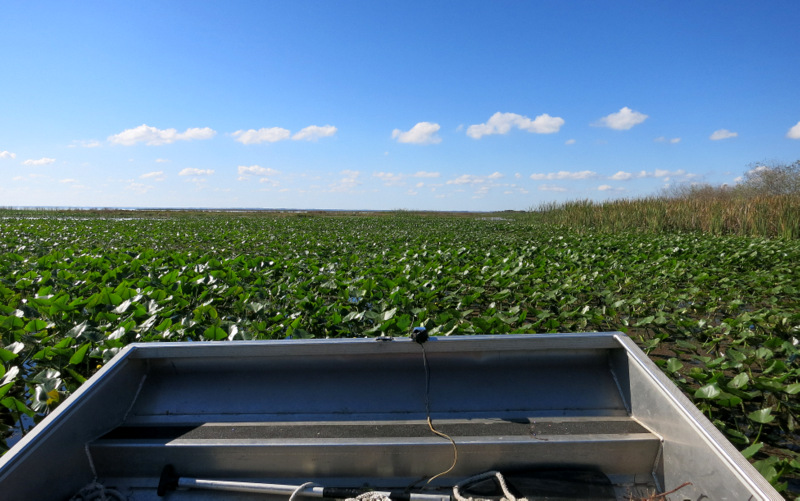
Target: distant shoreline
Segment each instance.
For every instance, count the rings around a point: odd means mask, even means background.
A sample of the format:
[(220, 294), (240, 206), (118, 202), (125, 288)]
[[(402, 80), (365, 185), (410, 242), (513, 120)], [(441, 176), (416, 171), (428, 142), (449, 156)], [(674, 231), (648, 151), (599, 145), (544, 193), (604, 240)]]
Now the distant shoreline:
[(285, 208), (252, 208), (244, 207), (222, 208), (184, 207), (125, 207), (67, 206), (0, 206), (0, 210), (15, 211), (24, 211), (67, 212), (71, 211), (88, 212), (206, 212), (243, 213), (280, 213), (303, 214), (322, 214), (329, 213), (338, 214), (387, 213), (394, 214), (398, 213), (445, 214), (482, 214), (527, 212), (511, 210), (487, 211), (452, 210), (421, 210), (399, 209), (307, 209)]

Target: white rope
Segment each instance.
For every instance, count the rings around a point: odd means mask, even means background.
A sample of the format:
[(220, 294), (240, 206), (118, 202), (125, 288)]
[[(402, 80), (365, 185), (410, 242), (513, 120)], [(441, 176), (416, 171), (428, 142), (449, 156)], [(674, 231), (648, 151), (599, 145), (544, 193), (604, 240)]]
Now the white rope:
[(379, 492), (370, 492), (368, 491), (357, 496), (353, 498), (347, 498), (346, 501), (391, 501), (391, 498)]
[(84, 487), (69, 500), (72, 501), (125, 501), (125, 499), (119, 491), (107, 488), (101, 484), (96, 482), (92, 482)]
[(297, 487), (292, 493), (288, 501), (294, 501), (297, 495), (305, 489), (309, 487), (317, 485), (313, 482), (307, 482)]
[(496, 471), (490, 471), (474, 476), (454, 485), (453, 490), (453, 497), (458, 501), (486, 501), (481, 498), (464, 497), (460, 492), (460, 489), (484, 479), (494, 478), (500, 486), (504, 495), (501, 501), (527, 501), (527, 498), (516, 498), (509, 490), (504, 478), (500, 472)]

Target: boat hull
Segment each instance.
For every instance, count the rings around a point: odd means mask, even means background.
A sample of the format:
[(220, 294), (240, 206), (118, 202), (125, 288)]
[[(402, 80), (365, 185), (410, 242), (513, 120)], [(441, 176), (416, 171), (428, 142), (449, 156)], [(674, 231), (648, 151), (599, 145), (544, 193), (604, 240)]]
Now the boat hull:
[[(11, 499), (67, 499), (93, 480), (118, 490), (127, 500), (159, 499), (156, 491), (165, 466), (171, 465), (186, 478), (297, 485), (311, 481), (331, 487), (362, 486), (395, 489), (441, 473), (428, 487), (446, 494), (455, 483), (485, 471), (595, 471), (609, 479), (618, 498), (663, 492), (680, 487), (680, 499), (782, 499), (778, 494), (626, 335), (619, 333), (543, 335), (468, 336), (433, 338), (421, 346), (409, 339), (288, 340), (253, 342), (130, 344), (0, 460), (0, 490)], [(254, 499), (259, 494), (182, 489), (168, 492), (168, 499)], [(453, 439), (455, 444), (431, 431), (433, 427)]]

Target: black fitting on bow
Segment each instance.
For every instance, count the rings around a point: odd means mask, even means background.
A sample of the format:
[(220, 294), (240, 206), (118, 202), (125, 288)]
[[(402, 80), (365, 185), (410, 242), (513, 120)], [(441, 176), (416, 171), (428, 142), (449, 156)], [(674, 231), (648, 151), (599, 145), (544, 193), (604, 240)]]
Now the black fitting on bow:
[(414, 341), (420, 344), (425, 343), (429, 339), (428, 330), (424, 327), (415, 327), (409, 337)]

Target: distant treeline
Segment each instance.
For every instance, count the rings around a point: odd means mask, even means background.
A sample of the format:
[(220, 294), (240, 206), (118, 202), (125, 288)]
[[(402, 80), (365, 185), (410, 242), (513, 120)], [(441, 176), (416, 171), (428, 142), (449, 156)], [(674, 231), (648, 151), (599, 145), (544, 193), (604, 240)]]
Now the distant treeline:
[(530, 210), (530, 215), (538, 221), (594, 231), (613, 231), (634, 230), (660, 232), (676, 232), (699, 231), (717, 235), (732, 235), (795, 239), (800, 238), (800, 159), (791, 164), (774, 163), (754, 165), (744, 174), (742, 182), (734, 186), (714, 186), (706, 184), (679, 185), (663, 191), (658, 195), (636, 199), (623, 199), (603, 202), (577, 201), (562, 203), (547, 203)]

